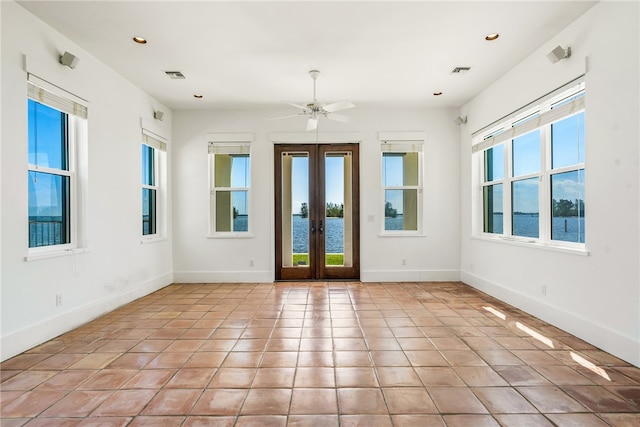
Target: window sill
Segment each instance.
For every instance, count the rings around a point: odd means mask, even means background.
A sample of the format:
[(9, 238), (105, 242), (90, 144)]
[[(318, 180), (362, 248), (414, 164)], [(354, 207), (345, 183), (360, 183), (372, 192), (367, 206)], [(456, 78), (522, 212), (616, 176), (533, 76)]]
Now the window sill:
[(160, 242), (169, 240), (166, 238), (168, 237), (160, 236), (156, 236), (152, 237), (142, 237), (140, 241), (141, 244), (146, 244)]
[(211, 234), (206, 236), (207, 239), (245, 239), (254, 238), (254, 234), (248, 233), (242, 232), (244, 233), (223, 233)]
[(404, 232), (406, 233), (398, 232), (380, 232), (382, 233), (378, 233), (378, 237), (385, 237), (383, 238), (390, 237), (426, 237), (426, 234), (418, 232)]
[(79, 254), (89, 252), (89, 249), (85, 248), (76, 248), (72, 249), (55, 250), (30, 254), (24, 257), (24, 261), (27, 262), (57, 257)]
[(503, 244), (519, 246), (564, 253), (582, 256), (589, 256), (590, 252), (586, 248), (562, 246), (542, 243), (534, 240), (529, 240), (518, 238), (503, 236), (479, 236), (471, 236), (472, 239), (477, 240), (492, 242)]

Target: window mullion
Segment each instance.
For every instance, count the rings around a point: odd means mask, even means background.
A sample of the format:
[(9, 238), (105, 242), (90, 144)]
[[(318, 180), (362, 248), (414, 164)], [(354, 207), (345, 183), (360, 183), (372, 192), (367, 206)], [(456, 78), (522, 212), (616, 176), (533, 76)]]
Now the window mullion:
[(539, 235), (542, 242), (547, 243), (550, 241), (551, 233), (551, 205), (550, 174), (552, 153), (551, 152), (551, 134), (550, 125), (546, 125), (540, 128), (541, 164), (541, 172), (539, 190)]
[(510, 143), (504, 142), (504, 174), (503, 197), (503, 235), (508, 236), (512, 236), (512, 184), (513, 180), (512, 159), (512, 141), (508, 142)]

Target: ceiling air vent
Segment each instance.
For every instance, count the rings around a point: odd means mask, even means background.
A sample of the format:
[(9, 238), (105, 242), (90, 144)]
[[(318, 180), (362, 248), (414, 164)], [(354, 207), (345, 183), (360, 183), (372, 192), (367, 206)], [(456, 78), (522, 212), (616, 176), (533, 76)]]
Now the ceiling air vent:
[(178, 71), (165, 71), (165, 74), (171, 78), (172, 79), (185, 79), (184, 73), (183, 75), (182, 72)]
[(451, 74), (463, 74), (468, 72), (472, 68), (468, 67), (455, 67), (451, 72)]

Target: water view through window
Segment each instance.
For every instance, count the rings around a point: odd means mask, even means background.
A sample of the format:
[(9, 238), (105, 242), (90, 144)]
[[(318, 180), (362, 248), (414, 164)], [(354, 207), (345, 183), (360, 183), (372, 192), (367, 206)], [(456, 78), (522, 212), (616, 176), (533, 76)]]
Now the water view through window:
[[(561, 100), (511, 124), (505, 123), (505, 128), (514, 127), (536, 119), (549, 121), (536, 128), (524, 128), (523, 133), (510, 140), (500, 141), (482, 151), (482, 194), (483, 232), (559, 242), (585, 243), (585, 137), (584, 133), (585, 111), (574, 110), (584, 98), (584, 90), (572, 94)], [(563, 106), (562, 116), (545, 116), (549, 111)]]
[(29, 165), (28, 184), (29, 247), (38, 247), (65, 244), (70, 242), (70, 183), (68, 159), (67, 120), (66, 114), (29, 99), (28, 104), (28, 161)]

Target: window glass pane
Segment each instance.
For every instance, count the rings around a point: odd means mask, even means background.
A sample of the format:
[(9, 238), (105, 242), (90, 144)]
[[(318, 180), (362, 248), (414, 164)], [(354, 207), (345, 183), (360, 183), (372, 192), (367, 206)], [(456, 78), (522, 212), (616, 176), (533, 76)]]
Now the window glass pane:
[(383, 178), (385, 187), (396, 186), (413, 186), (418, 185), (419, 176), (418, 169), (418, 152), (408, 152), (406, 153), (383, 153)]
[(584, 169), (580, 170), (557, 174), (551, 176), (552, 208), (552, 222), (551, 231), (553, 240), (557, 240), (582, 243), (585, 243), (584, 210)]
[(231, 154), (215, 154), (215, 187), (249, 187), (249, 176), (250, 172), (249, 165), (249, 155)]
[(214, 183), (215, 187), (231, 187), (231, 177), (232, 163), (233, 159), (231, 155), (227, 154), (215, 154), (214, 161), (214, 173), (215, 171)]
[(484, 224), (483, 231), (487, 233), (503, 234), (503, 184), (497, 184), (495, 185), (485, 186), (483, 195), (484, 217)]
[(418, 197), (418, 191), (415, 189), (399, 190), (385, 190), (385, 230), (411, 230), (416, 231), (418, 228), (417, 219)]
[(403, 186), (403, 153), (383, 153), (383, 184), (385, 187), (396, 186)]
[(233, 231), (238, 232), (248, 232), (248, 191), (232, 191), (233, 209)]
[(536, 177), (528, 179), (516, 181), (512, 182), (512, 235), (539, 238), (539, 206), (538, 195), (539, 179)]
[(217, 232), (228, 232), (232, 231), (232, 223), (233, 215), (231, 197), (231, 191), (216, 191), (215, 203), (216, 229)]
[(485, 159), (484, 178), (485, 182), (488, 182), (496, 180), (500, 180), (504, 178), (504, 145), (501, 144), (490, 148), (484, 152)]
[(418, 152), (408, 152), (404, 154), (403, 175), (403, 185), (408, 186), (417, 186), (419, 173), (418, 172)]
[(418, 185), (418, 152), (412, 152), (410, 153), (382, 153), (382, 164), (384, 183), (384, 187), (399, 187), (407, 185)]
[(143, 144), (142, 147), (142, 183), (146, 185), (155, 186), (154, 156), (154, 148)]
[(34, 247), (65, 244), (70, 242), (69, 193), (69, 177), (39, 172), (29, 171), (28, 176), (28, 201), (29, 223), (29, 247)]
[(64, 170), (68, 170), (67, 144), (66, 127), (67, 115), (59, 111), (29, 99), (28, 104), (28, 162), (38, 166)]
[(156, 190), (152, 189), (148, 189), (144, 188), (146, 189), (142, 189), (142, 198), (143, 210), (142, 225), (143, 235), (147, 235), (156, 234)]
[(215, 203), (216, 205), (216, 232), (244, 232), (248, 231), (248, 191), (244, 190), (240, 191), (216, 191)]
[(250, 164), (249, 155), (248, 154), (244, 155), (232, 155), (231, 180), (231, 186), (236, 188), (241, 187), (249, 188), (250, 178)]
[(514, 139), (512, 143), (513, 151), (512, 157), (513, 163), (513, 176), (515, 177), (538, 172), (540, 171), (540, 133), (539, 129)]
[(552, 168), (557, 168), (584, 163), (584, 112), (582, 112), (552, 124)]

